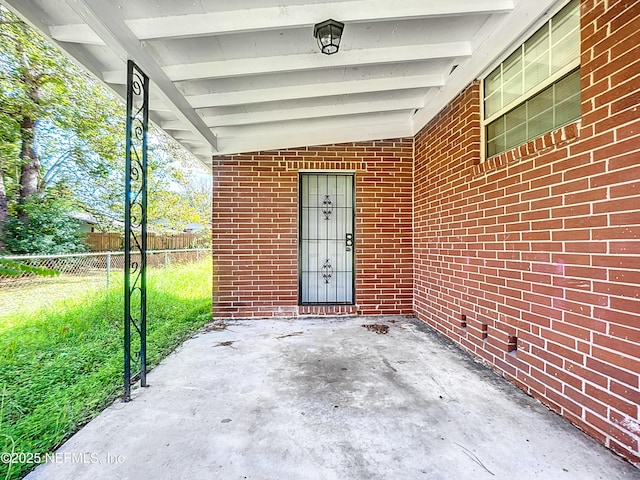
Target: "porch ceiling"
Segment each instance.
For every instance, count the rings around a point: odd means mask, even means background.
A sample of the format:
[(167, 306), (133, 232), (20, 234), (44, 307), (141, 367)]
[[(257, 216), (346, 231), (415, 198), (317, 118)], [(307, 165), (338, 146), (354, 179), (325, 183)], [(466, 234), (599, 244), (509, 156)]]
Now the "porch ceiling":
[[(213, 155), (318, 144), (413, 136), (468, 83), (492, 66), (503, 52), (563, 0), (336, 0), (236, 0), (228, 3), (217, 0), (2, 0), (122, 96), (125, 92), (126, 60), (130, 57), (152, 78), (151, 119), (209, 166)], [(312, 34), (314, 24), (330, 18), (346, 23), (339, 53), (329, 56), (320, 53)]]

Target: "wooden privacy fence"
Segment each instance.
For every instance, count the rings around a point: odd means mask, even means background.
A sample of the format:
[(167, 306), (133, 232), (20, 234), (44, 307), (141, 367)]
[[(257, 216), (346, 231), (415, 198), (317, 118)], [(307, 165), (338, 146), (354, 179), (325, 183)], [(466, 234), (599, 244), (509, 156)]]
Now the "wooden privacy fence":
[[(161, 234), (147, 233), (147, 250), (163, 250), (186, 249), (203, 247), (209, 245), (208, 238), (206, 233), (183, 233), (171, 235)], [(117, 251), (123, 250), (124, 246), (124, 238), (122, 234), (116, 233), (91, 232), (87, 234), (85, 242), (89, 249), (94, 252)]]

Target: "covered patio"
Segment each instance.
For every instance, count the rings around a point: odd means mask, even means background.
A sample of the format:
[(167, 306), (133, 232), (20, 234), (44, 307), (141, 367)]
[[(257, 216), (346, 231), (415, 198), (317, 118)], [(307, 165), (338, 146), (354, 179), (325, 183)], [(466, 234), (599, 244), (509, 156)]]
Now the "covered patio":
[(321, 480), (407, 479), (450, 480), (494, 479), (637, 480), (639, 471), (549, 411), (544, 406), (469, 357), (416, 318), (403, 316), (288, 319), (228, 322), (226, 329), (205, 331), (190, 340), (148, 375), (149, 389), (134, 389), (132, 402), (114, 404), (59, 449), (54, 460), (30, 473), (28, 480), (102, 480), (144, 478), (162, 480), (206, 478), (225, 479), (316, 479)]
[[(148, 116), (213, 170), (214, 180), (212, 223), (214, 270), (213, 317), (231, 323), (229, 329), (200, 335), (150, 375), (151, 389), (135, 391), (132, 405), (116, 404), (61, 450), (114, 449), (127, 463), (47, 465), (33, 474), (45, 478), (148, 476), (147, 467), (186, 478), (219, 470), (221, 478), (477, 478), (634, 478), (639, 473), (586, 440), (579, 429), (636, 466), (640, 464), (640, 116), (640, 2), (620, 0), (516, 0), (382, 1), (244, 0), (240, 2), (147, 0), (2, 0), (119, 94), (143, 91)], [(344, 25), (340, 46), (325, 56), (313, 35), (330, 18)], [(434, 335), (434, 331), (512, 383), (507, 385)], [(387, 324), (390, 333), (380, 336), (360, 326), (366, 323)], [(563, 424), (524, 393), (531, 395), (567, 421)], [(139, 348), (132, 355), (144, 359), (142, 313)]]

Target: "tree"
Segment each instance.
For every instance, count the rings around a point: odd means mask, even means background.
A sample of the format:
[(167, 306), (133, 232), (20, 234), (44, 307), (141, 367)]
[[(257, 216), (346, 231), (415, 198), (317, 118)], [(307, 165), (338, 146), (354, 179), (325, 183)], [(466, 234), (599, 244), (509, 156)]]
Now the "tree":
[[(63, 238), (70, 238), (77, 242), (77, 236), (69, 231), (75, 226), (69, 219), (68, 212), (76, 187), (106, 179), (110, 171), (123, 155), (123, 108), (116, 98), (94, 79), (71, 63), (67, 58), (13, 14), (0, 6), (0, 122), (0, 137), (3, 146), (0, 150), (0, 225), (5, 235), (4, 244), (12, 251), (26, 252), (26, 245), (42, 254), (38, 241), (28, 242), (20, 233), (40, 231), (47, 239), (59, 239), (67, 252), (71, 248)], [(58, 193), (65, 193), (61, 203), (44, 194), (47, 188), (56, 188)], [(51, 227), (60, 229), (59, 234), (44, 234), (44, 222), (49, 222)], [(63, 217), (59, 219), (43, 213), (46, 208)], [(31, 227), (39, 223), (40, 230)], [(50, 245), (51, 252), (59, 249)], [(41, 245), (48, 245), (48, 241), (42, 241)]]
[[(0, 228), (8, 216), (8, 197), (12, 195), (13, 184), (11, 174), (17, 165), (16, 159), (18, 158), (19, 146), (18, 142), (19, 138), (18, 132), (13, 123), (6, 114), (0, 112)], [(7, 182), (4, 181), (6, 176)]]
[[(41, 37), (37, 36), (27, 41), (26, 25), (10, 13), (0, 7), (0, 47), (4, 53), (1, 58), (2, 70), (0, 97), (3, 114), (11, 119), (19, 133), (20, 153), (19, 195), (22, 200), (38, 192), (39, 160), (33, 148), (34, 131), (37, 120), (46, 114), (47, 94), (44, 90), (57, 78), (52, 73), (55, 67), (53, 61), (55, 57), (44, 55), (43, 43)], [(6, 217), (6, 210), (0, 216)]]
[(20, 204), (19, 208), (24, 211), (24, 215), (12, 216), (5, 222), (6, 244), (7, 249), (16, 254), (60, 254), (81, 252), (85, 250), (80, 233), (78, 221), (69, 216), (70, 208), (66, 202), (52, 194), (43, 196), (31, 196)]
[(152, 134), (150, 143), (149, 182), (149, 191), (148, 214), (151, 221), (162, 219), (167, 229), (181, 232), (188, 223), (208, 224), (210, 218), (212, 193), (211, 176), (203, 170), (199, 163), (174, 140), (158, 129), (152, 128)]
[[(42, 162), (37, 147), (38, 137), (53, 127), (69, 134), (67, 158), (73, 155), (76, 166), (82, 163), (84, 154), (90, 149), (101, 161), (110, 162), (120, 155), (123, 148), (121, 107), (114, 95), (110, 94), (93, 78), (78, 68), (43, 38), (10, 12), (0, 6), (0, 75), (0, 113), (5, 132), (17, 136), (19, 168), (18, 187), (19, 202), (44, 191)], [(100, 161), (96, 166), (85, 162), (83, 166), (94, 171), (104, 166)], [(6, 177), (4, 163), (0, 168)], [(7, 214), (0, 211), (0, 217)], [(12, 199), (8, 198), (7, 205)]]
[[(12, 13), (0, 6), (0, 231), (4, 223), (11, 221), (12, 228), (17, 225), (12, 219), (16, 217), (27, 223), (29, 215), (36, 215), (33, 204), (43, 208), (51, 199), (47, 192), (54, 188), (67, 208), (80, 208), (94, 215), (105, 228), (123, 220), (124, 177), (125, 115), (123, 101), (94, 78), (80, 69)], [(208, 216), (209, 191), (203, 199), (183, 187), (191, 181), (183, 168), (193, 169), (196, 160), (173, 140), (155, 128), (151, 128), (149, 160), (149, 218), (171, 218), (171, 227), (177, 229), (188, 223)], [(17, 233), (15, 229), (4, 228), (5, 235)], [(47, 200), (27, 202), (36, 197)]]

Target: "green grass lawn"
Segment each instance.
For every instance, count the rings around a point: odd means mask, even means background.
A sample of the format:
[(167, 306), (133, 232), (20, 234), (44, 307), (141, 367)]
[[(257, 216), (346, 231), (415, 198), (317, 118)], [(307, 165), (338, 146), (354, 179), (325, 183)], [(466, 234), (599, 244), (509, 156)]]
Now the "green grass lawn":
[(36, 307), (40, 310), (46, 307), (61, 308), (61, 300), (73, 300), (79, 298), (86, 298), (86, 294), (90, 291), (97, 291), (106, 287), (106, 274), (100, 275), (47, 277), (32, 279), (27, 283), (13, 287), (0, 286), (0, 331), (8, 326), (12, 326), (11, 322), (23, 323), (22, 316), (25, 311), (31, 311)]
[[(39, 304), (37, 290), (32, 293), (32, 303), (18, 312), (0, 313), (0, 452), (49, 453), (122, 394), (123, 348), (123, 298), (121, 281), (113, 281), (110, 290), (97, 291), (90, 289), (83, 294), (53, 301), (49, 297), (46, 305)], [(152, 367), (211, 318), (211, 260), (197, 263), (148, 270), (148, 364)], [(21, 478), (34, 464), (13, 464), (9, 470), (8, 465), (0, 463), (0, 480)]]

